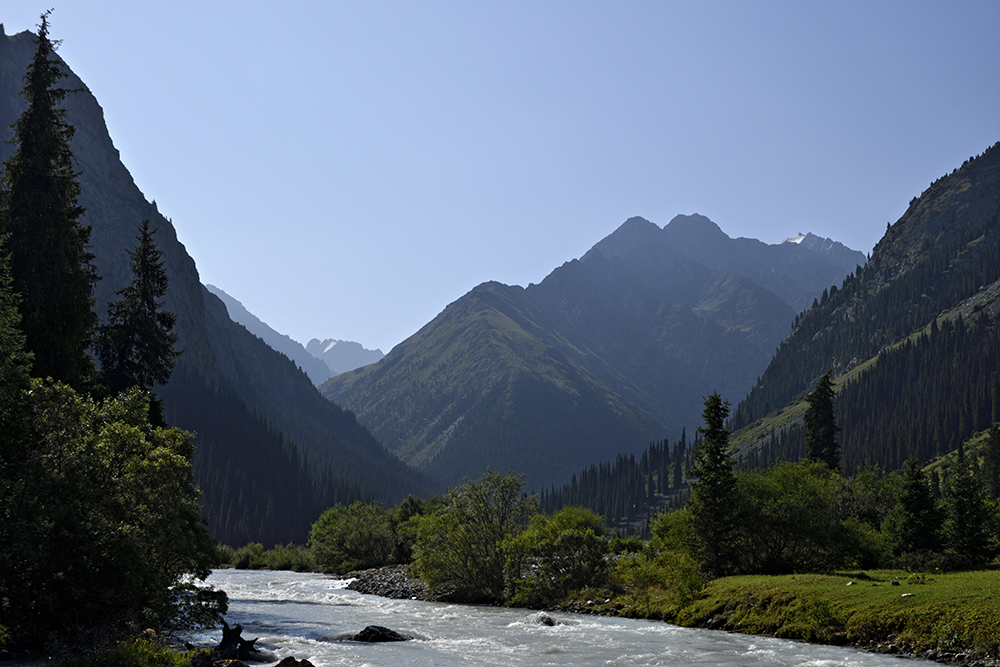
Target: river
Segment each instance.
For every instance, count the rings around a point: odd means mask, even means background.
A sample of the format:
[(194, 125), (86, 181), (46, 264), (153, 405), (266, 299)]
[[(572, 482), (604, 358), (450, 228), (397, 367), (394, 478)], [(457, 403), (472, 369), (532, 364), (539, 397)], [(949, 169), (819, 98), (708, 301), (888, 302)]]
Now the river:
[[(257, 646), (266, 649), (263, 658), (273, 663), (287, 656), (306, 658), (317, 667), (345, 665), (434, 667), (441, 666), (571, 666), (575, 667), (660, 665), (683, 666), (727, 665), (732, 666), (900, 666), (899, 658), (776, 639), (673, 626), (666, 623), (584, 615), (552, 613), (559, 625), (547, 626), (532, 622), (534, 611), (389, 599), (347, 591), (345, 582), (322, 575), (287, 572), (219, 570), (213, 573), (207, 583), (226, 591), (230, 599), (229, 624), (243, 624), (245, 638), (260, 637)], [(337, 636), (357, 632), (369, 625), (385, 626), (415, 639), (407, 642), (372, 644), (340, 641)], [(219, 630), (192, 636), (195, 645), (212, 646), (222, 638)]]

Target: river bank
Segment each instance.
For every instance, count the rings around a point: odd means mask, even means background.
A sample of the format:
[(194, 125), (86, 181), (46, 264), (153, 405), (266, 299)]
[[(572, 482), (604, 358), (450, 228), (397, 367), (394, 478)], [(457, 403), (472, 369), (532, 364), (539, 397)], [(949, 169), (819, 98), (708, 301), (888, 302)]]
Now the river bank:
[[(666, 621), (678, 625), (797, 640), (816, 644), (852, 647), (871, 652), (906, 656), (969, 667), (1000, 667), (1000, 571), (979, 571), (916, 575), (895, 571), (721, 578), (710, 582), (699, 597), (681, 608), (654, 594), (637, 599), (626, 594), (605, 594), (565, 600), (547, 610)], [(409, 575), (407, 565), (349, 573), (351, 590), (397, 599), (426, 599), (426, 586)]]

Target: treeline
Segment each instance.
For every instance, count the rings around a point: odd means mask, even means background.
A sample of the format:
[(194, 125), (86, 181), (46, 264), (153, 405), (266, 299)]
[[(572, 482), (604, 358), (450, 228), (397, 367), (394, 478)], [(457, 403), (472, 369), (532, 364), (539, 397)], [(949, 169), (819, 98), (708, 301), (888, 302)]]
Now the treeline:
[[(846, 370), (853, 364), (876, 356), (879, 351), (927, 325), (934, 318), (1000, 278), (1000, 222), (996, 208), (978, 217), (964, 212), (939, 238), (926, 237), (915, 250), (917, 259), (888, 256), (895, 236), (923, 215), (929, 215), (919, 203), (913, 206), (896, 226), (889, 229), (868, 264), (847, 278), (840, 289), (833, 287), (815, 307), (797, 317), (792, 334), (782, 344), (758, 383), (734, 411), (733, 428), (740, 428), (791, 402), (832, 364), (835, 370)], [(976, 178), (981, 171), (992, 169), (1000, 156), (1000, 146), (994, 146), (951, 176), (939, 180), (921, 197), (921, 202), (939, 202), (950, 209), (960, 205), (949, 199), (953, 186), (960, 191), (963, 180)]]
[(618, 455), (615, 461), (595, 464), (573, 476), (568, 484), (558, 488), (553, 485), (539, 494), (539, 505), (543, 512), (552, 513), (565, 506), (579, 506), (588, 508), (599, 514), (610, 528), (624, 535), (639, 535), (648, 537), (649, 519), (662, 509), (680, 509), (688, 497), (684, 472), (690, 464), (691, 448), (686, 443), (686, 430), (672, 448), (667, 440), (651, 443), (638, 459), (634, 454)]

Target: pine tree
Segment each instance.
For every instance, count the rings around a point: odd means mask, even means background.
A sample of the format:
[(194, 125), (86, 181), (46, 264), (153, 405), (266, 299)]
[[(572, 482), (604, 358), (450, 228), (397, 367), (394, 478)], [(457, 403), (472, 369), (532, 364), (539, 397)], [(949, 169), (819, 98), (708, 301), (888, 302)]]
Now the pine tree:
[(730, 407), (729, 401), (723, 401), (718, 393), (714, 393), (705, 399), (703, 414), (705, 426), (697, 429), (703, 440), (695, 445), (693, 466), (687, 471), (691, 484), (691, 496), (688, 507), (693, 515), (700, 559), (706, 570), (713, 576), (722, 576), (730, 570), (733, 562), (733, 549), (736, 491), (735, 462), (729, 450), (729, 431), (723, 426)]
[(806, 399), (809, 405), (804, 418), (806, 429), (806, 455), (809, 460), (824, 463), (835, 471), (840, 469), (840, 452), (836, 437), (841, 428), (835, 422), (833, 399), (832, 371), (828, 370), (820, 379), (816, 386)]
[(20, 314), (17, 307), (18, 297), (13, 291), (9, 265), (9, 256), (6, 251), (6, 238), (0, 235), (0, 431), (3, 435), (4, 446), (0, 450), (0, 466), (9, 463), (14, 454), (15, 446), (19, 439), (18, 433), (23, 425), (21, 418), (22, 394), (29, 386), (30, 355), (24, 349), (24, 337), (20, 328)]
[[(179, 352), (173, 349), (178, 335), (172, 332), (176, 317), (173, 313), (161, 310), (168, 283), (168, 279), (162, 261), (162, 253), (156, 246), (147, 219), (141, 225), (137, 248), (129, 254), (131, 261), (132, 282), (116, 293), (122, 298), (109, 304), (107, 322), (99, 328), (96, 348), (101, 364), (101, 375), (106, 388), (113, 393), (119, 393), (137, 385), (147, 391), (168, 381)], [(152, 417), (161, 422), (158, 401), (153, 401)]]
[(26, 349), (34, 354), (33, 373), (62, 381), (78, 388), (88, 385), (94, 374), (93, 362), (87, 352), (98, 319), (92, 310), (94, 304), (93, 289), (98, 277), (89, 248), (91, 228), (79, 222), (84, 210), (76, 203), (80, 190), (70, 144), (74, 132), (60, 103), (70, 91), (55, 85), (66, 74), (54, 54), (54, 45), (48, 38), (48, 11), (41, 18), (34, 56), (25, 74), (22, 95), (28, 106), (13, 126), (15, 151), (6, 162), (0, 189), (0, 233), (8, 233), (14, 293), (20, 294), (21, 329), (24, 333)]
[(940, 534), (942, 519), (934, 494), (922, 467), (916, 458), (910, 458), (904, 463), (902, 475), (903, 480), (898, 503), (891, 511), (886, 523), (887, 532), (895, 555), (901, 555), (909, 553), (934, 552), (940, 548)]

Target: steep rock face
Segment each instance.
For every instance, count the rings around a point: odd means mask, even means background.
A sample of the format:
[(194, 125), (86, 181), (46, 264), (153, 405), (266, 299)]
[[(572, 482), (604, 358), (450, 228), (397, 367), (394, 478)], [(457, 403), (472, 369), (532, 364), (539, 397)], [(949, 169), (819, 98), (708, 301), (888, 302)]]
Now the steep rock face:
[(321, 384), (334, 375), (327, 365), (306, 350), (303, 346), (286, 335), (279, 333), (247, 310), (243, 304), (220, 288), (213, 285), (205, 285), (206, 289), (220, 299), (224, 304), (231, 319), (265, 342), (270, 347), (288, 357), (306, 373), (315, 386)]
[[(388, 447), (407, 461), (452, 483), (477, 474), (487, 465), (526, 471), (533, 486), (565, 482), (571, 471), (622, 452), (636, 452), (654, 439), (679, 435), (681, 428), (699, 425), (703, 396), (716, 390), (735, 402), (751, 387), (796, 317), (790, 304), (751, 278), (764, 275), (772, 285), (793, 270), (806, 273), (810, 264), (827, 267), (819, 254), (798, 246), (778, 250), (754, 240), (731, 239), (704, 217), (676, 218), (669, 232), (643, 219), (633, 217), (578, 260), (565, 263), (539, 284), (526, 289), (487, 282), (470, 291), (377, 364), (335, 377), (322, 387), (323, 394), (351, 408)], [(724, 265), (743, 252), (747, 244), (764, 260), (742, 262), (743, 272), (712, 269), (705, 262)], [(771, 270), (764, 264), (769, 254), (783, 259), (786, 266)], [(811, 300), (820, 295), (796, 286), (795, 298)]]
[[(70, 71), (62, 85), (79, 90), (65, 99), (70, 122), (76, 131), (72, 146), (79, 167), (84, 223), (92, 226), (92, 249), (101, 279), (95, 291), (97, 313), (104, 318), (107, 305), (130, 279), (128, 251), (134, 248), (141, 220), (149, 219), (170, 281), (164, 306), (177, 315), (178, 348), (183, 350), (169, 385), (160, 389), (170, 423), (196, 432), (195, 476), (205, 492), (204, 503), (216, 536), (229, 542), (304, 540), (310, 524), (328, 503), (371, 497), (392, 501), (429, 489), (428, 483), (387, 452), (351, 415), (322, 398), (297, 366), (231, 321), (222, 302), (202, 287), (195, 264), (178, 239), (172, 225), (139, 191), (109, 137), (101, 108), (82, 81)], [(34, 34), (26, 32), (0, 39), (0, 162), (12, 153), (10, 126), (25, 108), (20, 96), (25, 69), (34, 52)], [(245, 453), (252, 450), (268, 458), (268, 466), (261, 470)]]

